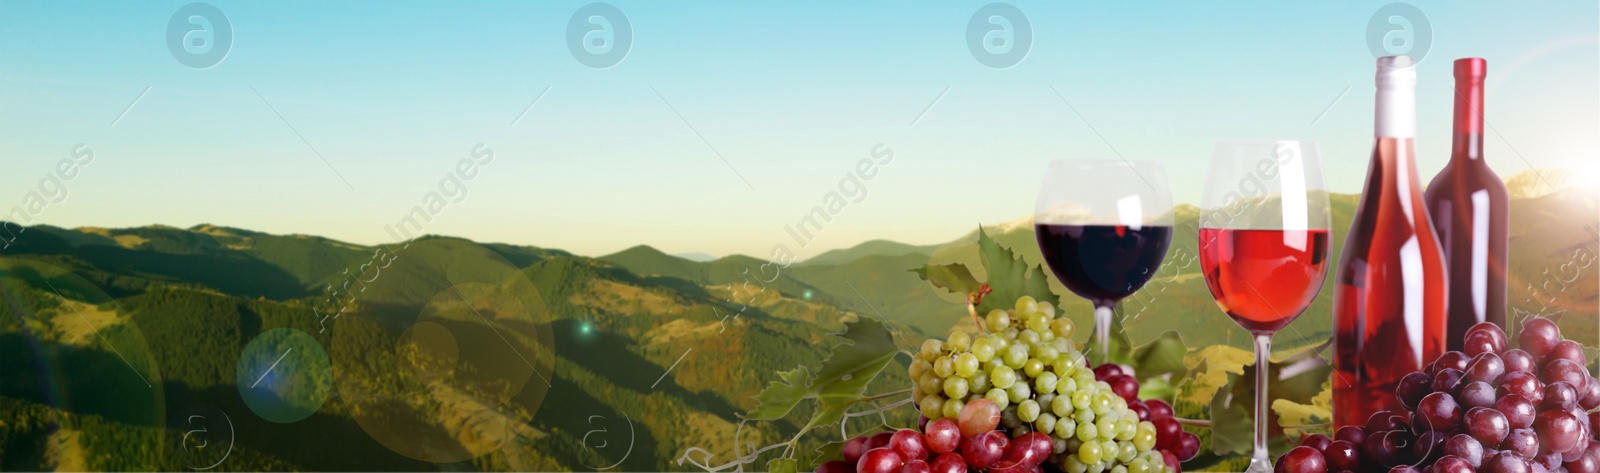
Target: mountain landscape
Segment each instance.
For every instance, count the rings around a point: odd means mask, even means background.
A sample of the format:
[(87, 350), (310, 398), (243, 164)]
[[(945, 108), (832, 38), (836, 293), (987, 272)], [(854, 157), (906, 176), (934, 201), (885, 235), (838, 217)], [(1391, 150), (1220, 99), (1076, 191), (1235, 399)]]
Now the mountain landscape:
[[(976, 231), (933, 246), (874, 240), (780, 268), (748, 256), (671, 255), (644, 245), (593, 258), (555, 249), (429, 236), (401, 245), (365, 246), (305, 235), (276, 235), (220, 226), (65, 229), (35, 224), (18, 235), (0, 259), (0, 470), (189, 470), (218, 462), (218, 470), (418, 471), (429, 470), (567, 470), (674, 471), (694, 468), (679, 461), (692, 446), (715, 454), (714, 463), (732, 461), (736, 445), (762, 445), (794, 435), (802, 421), (741, 424), (739, 414), (755, 407), (751, 397), (791, 367), (818, 364), (847, 320), (866, 317), (888, 321), (905, 349), (970, 321), (959, 296), (940, 292), (909, 270), (931, 263), (961, 262), (980, 270)], [(1520, 313), (1558, 315), (1565, 334), (1589, 347), (1600, 345), (1595, 230), (1595, 196), (1575, 191), (1513, 190), (1511, 306)], [(1180, 205), (1168, 259), (1150, 285), (1124, 303), (1125, 328), (1136, 344), (1176, 330), (1196, 355), (1248, 349), (1249, 336), (1216, 308), (1201, 276), (1196, 248), (1198, 209)], [(287, 328), (309, 335), (327, 352), (326, 368), (315, 357), (295, 358), (282, 368), (330, 385), (323, 401), (298, 422), (275, 423), (240, 396), (276, 369), (242, 362), (268, 331)], [(1331, 282), (1310, 310), (1278, 336), (1276, 348), (1288, 352), (1326, 341), (1331, 334)], [(1033, 264), (1041, 264), (1030, 217), (985, 227), (986, 233)], [(1356, 205), (1354, 195), (1333, 195), (1335, 261)], [(898, 391), (908, 384), (903, 355), (867, 391)], [(1090, 306), (1051, 280), (1067, 314), (1087, 328)], [(227, 418), (227, 429), (213, 423), (205, 448), (196, 439), (195, 412)], [(894, 425), (910, 425), (917, 415), (907, 407), (883, 419)], [(1544, 185), (1544, 180), (1514, 177), (1517, 186)], [(820, 437), (800, 443), (807, 450), (835, 438)], [(851, 428), (876, 426), (878, 419), (857, 419)], [(294, 391), (293, 395), (317, 398), (320, 392)]]

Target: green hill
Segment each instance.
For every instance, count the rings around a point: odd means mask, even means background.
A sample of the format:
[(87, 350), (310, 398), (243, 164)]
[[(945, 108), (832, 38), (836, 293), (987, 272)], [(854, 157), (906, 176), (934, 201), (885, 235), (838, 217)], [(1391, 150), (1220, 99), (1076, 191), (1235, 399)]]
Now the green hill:
[(828, 251), (803, 261), (800, 265), (833, 265), (846, 263), (870, 256), (931, 255), (938, 245), (926, 245), (918, 246), (886, 240), (870, 240), (848, 248)]

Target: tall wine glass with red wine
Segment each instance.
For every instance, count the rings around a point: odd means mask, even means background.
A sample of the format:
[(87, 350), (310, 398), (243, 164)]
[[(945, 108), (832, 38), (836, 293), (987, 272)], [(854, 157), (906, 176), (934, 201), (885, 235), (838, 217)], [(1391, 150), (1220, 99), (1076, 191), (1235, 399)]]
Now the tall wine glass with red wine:
[(1295, 320), (1314, 300), (1326, 279), (1330, 220), (1329, 202), (1315, 143), (1296, 141), (1246, 141), (1218, 143), (1215, 147), (1203, 195), (1198, 246), (1204, 278), (1219, 307), (1255, 337), (1256, 381), (1254, 451), (1248, 473), (1273, 472), (1267, 449), (1267, 371), (1272, 336)]
[(1069, 290), (1091, 302), (1095, 308), (1093, 344), (1096, 363), (1107, 361), (1111, 320), (1116, 304), (1145, 285), (1158, 270), (1170, 244), (1173, 226), (1173, 206), (1165, 175), (1159, 164), (1121, 160), (1059, 160), (1049, 163), (1036, 205), (1035, 222), (1036, 238), (1047, 266)]

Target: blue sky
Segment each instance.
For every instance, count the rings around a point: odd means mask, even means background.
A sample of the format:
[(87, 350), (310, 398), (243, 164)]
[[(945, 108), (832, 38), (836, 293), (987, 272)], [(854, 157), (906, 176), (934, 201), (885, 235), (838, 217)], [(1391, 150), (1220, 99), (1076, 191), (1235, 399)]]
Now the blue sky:
[[(428, 232), (605, 254), (643, 243), (671, 252), (767, 254), (772, 245), (790, 241), (782, 227), (795, 223), (881, 142), (897, 154), (867, 186), (869, 196), (845, 209), (800, 257), (879, 238), (922, 244), (952, 240), (975, 226), (1029, 215), (1046, 161), (1071, 157), (1154, 160), (1166, 166), (1176, 201), (1196, 203), (1212, 142), (1240, 138), (1307, 139), (1319, 142), (1334, 191), (1358, 191), (1370, 149), (1373, 58), (1366, 45), (1366, 23), (1385, 2), (1173, 2), (1157, 6), (1083, 2), (1014, 2), (1033, 26), (1034, 42), (1022, 63), (1002, 70), (982, 65), (966, 50), (966, 21), (987, 2), (615, 2), (635, 32), (628, 56), (613, 68), (593, 69), (575, 60), (565, 41), (566, 22), (586, 2), (213, 2), (235, 29), (229, 56), (215, 67), (198, 71), (176, 61), (165, 42), (167, 20), (186, 2), (0, 2), (0, 157), (0, 210), (11, 209), (80, 141), (96, 151), (96, 160), (68, 185), (69, 199), (44, 210), (36, 221), (60, 226), (223, 225), (375, 243), (480, 142), (495, 150), (497, 158), (469, 183), (467, 200), (445, 208)], [(1448, 159), (1452, 59), (1473, 55), (1488, 58), (1489, 163), (1504, 177), (1533, 167), (1570, 167), (1595, 160), (1600, 144), (1600, 9), (1594, 1), (1417, 3), (1433, 28), (1432, 45), (1419, 68), (1420, 172), (1429, 177)], [(511, 123), (548, 87), (548, 93), (512, 127)]]

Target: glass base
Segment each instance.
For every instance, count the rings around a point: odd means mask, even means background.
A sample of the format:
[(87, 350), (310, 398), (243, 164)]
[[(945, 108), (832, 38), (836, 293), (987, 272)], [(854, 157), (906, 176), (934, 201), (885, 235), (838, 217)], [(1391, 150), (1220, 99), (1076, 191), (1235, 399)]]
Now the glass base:
[(1274, 467), (1268, 458), (1263, 457), (1259, 458), (1253, 458), (1245, 473), (1271, 473), (1274, 471)]

